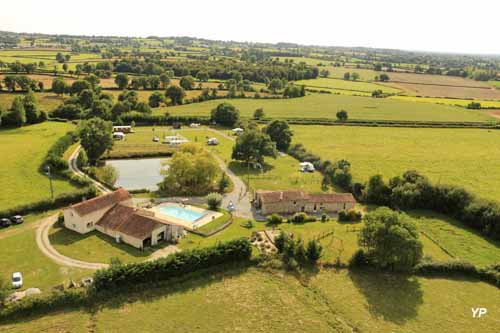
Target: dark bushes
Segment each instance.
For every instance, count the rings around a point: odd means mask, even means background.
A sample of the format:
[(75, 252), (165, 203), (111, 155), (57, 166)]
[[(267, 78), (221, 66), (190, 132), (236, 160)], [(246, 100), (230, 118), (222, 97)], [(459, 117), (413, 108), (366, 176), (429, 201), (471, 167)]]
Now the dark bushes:
[(158, 260), (147, 262), (113, 266), (107, 269), (97, 271), (94, 276), (93, 290), (96, 291), (117, 289), (143, 283), (153, 283), (179, 276), (199, 270), (222, 264), (239, 262), (249, 260), (251, 256), (251, 245), (248, 239), (242, 238), (224, 243), (220, 243), (213, 247), (180, 252)]
[(479, 268), (470, 263), (462, 261), (436, 262), (431, 261), (418, 264), (414, 268), (414, 273), (418, 275), (429, 276), (453, 276), (460, 275), (480, 279), (480, 280), (494, 285), (500, 288), (500, 264), (493, 265), (482, 268)]
[(0, 211), (0, 217), (8, 217), (14, 215), (25, 215), (30, 213), (48, 211), (46, 210), (54, 209), (67, 206), (71, 204), (76, 203), (85, 199), (89, 199), (94, 197), (97, 195), (97, 191), (95, 187), (91, 186), (75, 192), (71, 193), (65, 193), (58, 196), (53, 199), (55, 200), (47, 199), (36, 202)]
[(362, 216), (361, 212), (359, 212), (353, 209), (352, 209), (348, 211), (343, 210), (338, 213), (338, 217), (339, 221), (344, 222), (356, 222), (361, 220)]
[(46, 166), (50, 166), (52, 172), (59, 172), (68, 169), (68, 162), (62, 158), (63, 155), (69, 147), (77, 141), (78, 137), (76, 133), (71, 131), (66, 134), (60, 138), (53, 144), (49, 150), (43, 163), (42, 168), (45, 168)]
[(480, 199), (477, 198), (466, 190), (456, 186), (437, 184), (432, 184), (426, 177), (419, 174), (415, 171), (411, 170), (404, 173), (402, 177), (393, 177), (387, 185), (379, 174), (370, 178), (364, 197), (368, 203), (383, 205), (387, 205), (393, 208), (400, 209), (428, 209), (451, 216), (469, 226), (494, 239), (500, 240), (500, 204), (496, 202)]

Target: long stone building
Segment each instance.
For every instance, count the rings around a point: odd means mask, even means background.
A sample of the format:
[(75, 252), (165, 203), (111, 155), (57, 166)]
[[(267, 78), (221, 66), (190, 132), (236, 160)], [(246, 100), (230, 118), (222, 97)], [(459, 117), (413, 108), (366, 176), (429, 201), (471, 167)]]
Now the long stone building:
[(312, 194), (302, 191), (295, 190), (285, 191), (272, 191), (256, 190), (253, 203), (256, 209), (260, 210), (261, 214), (266, 215), (277, 213), (278, 214), (292, 214), (300, 212), (310, 213), (336, 213), (342, 210), (348, 210), (354, 208), (356, 201), (351, 193), (332, 193)]
[(64, 224), (66, 228), (77, 232), (83, 234), (96, 230), (105, 234), (111, 237), (116, 241), (125, 243), (140, 249), (155, 245), (162, 241), (172, 241), (182, 236), (184, 232), (184, 228), (182, 226), (170, 221), (156, 217), (153, 212), (133, 207), (132, 198), (130, 194), (124, 189), (119, 189), (111, 193), (81, 202), (64, 209)]

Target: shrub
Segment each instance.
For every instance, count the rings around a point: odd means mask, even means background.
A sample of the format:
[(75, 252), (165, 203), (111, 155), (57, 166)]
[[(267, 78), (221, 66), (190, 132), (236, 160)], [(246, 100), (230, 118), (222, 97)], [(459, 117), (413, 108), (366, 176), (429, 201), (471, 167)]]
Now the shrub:
[(77, 167), (81, 169), (82, 168), (88, 166), (88, 158), (86, 153), (84, 149), (80, 149), (77, 159), (76, 164), (77, 162)]
[(229, 178), (225, 175), (227, 174), (223, 173), (220, 180), (219, 181), (218, 187), (220, 192), (223, 192), (229, 187), (230, 183)]
[(154, 283), (180, 276), (203, 269), (209, 268), (221, 264), (243, 262), (250, 260), (252, 250), (249, 240), (244, 238), (234, 240), (223, 243), (219, 243), (215, 246), (206, 248), (182, 251), (160, 259), (153, 261), (112, 266), (108, 268), (97, 271), (94, 275), (93, 291), (97, 292), (107, 290), (118, 289), (137, 285), (143, 283)]
[(338, 215), (339, 221), (346, 222), (356, 222), (361, 220), (362, 216), (361, 212), (359, 212), (353, 209), (348, 210), (350, 211), (346, 211), (344, 210), (340, 211)]
[(329, 219), (328, 215), (323, 213), (321, 216), (321, 222), (327, 222)]
[(365, 266), (370, 264), (369, 256), (367, 255), (363, 249), (358, 249), (349, 260), (349, 266), (352, 267), (360, 267)]
[(293, 215), (290, 220), (293, 223), (299, 223), (312, 222), (316, 221), (316, 217), (307, 215), (306, 213), (301, 212)]
[(275, 225), (283, 223), (283, 217), (277, 214), (273, 214), (267, 217), (267, 222), (272, 225)]
[(14, 215), (26, 215), (30, 213), (36, 212), (40, 212), (58, 208), (68, 206), (68, 205), (82, 201), (84, 199), (89, 199), (94, 197), (97, 195), (97, 191), (95, 187), (91, 186), (75, 192), (69, 193), (64, 193), (60, 195), (55, 197), (54, 200), (47, 199), (1, 211), (0, 212), (0, 217), (8, 217)]
[(208, 207), (212, 210), (218, 210), (220, 207), (222, 203), (222, 196), (218, 193), (217, 193), (213, 192), (215, 193), (210, 193), (206, 196), (206, 200)]
[(310, 263), (315, 263), (321, 258), (323, 249), (321, 245), (318, 241), (314, 240), (310, 240), (307, 245), (306, 254), (306, 256)]

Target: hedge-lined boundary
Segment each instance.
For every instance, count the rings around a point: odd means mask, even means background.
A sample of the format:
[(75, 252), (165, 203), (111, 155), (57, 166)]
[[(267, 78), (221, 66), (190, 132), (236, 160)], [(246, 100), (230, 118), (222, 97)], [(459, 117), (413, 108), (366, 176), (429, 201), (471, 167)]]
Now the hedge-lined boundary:
[(496, 286), (496, 287), (500, 288), (500, 264), (479, 268), (470, 263), (464, 261), (454, 260), (456, 261), (440, 262), (426, 262), (416, 265), (413, 270), (413, 274), (421, 276), (440, 276), (444, 277), (459, 276), (467, 276), (478, 279)]
[(43, 212), (48, 210), (55, 209), (79, 202), (83, 200), (92, 198), (97, 195), (97, 190), (94, 186), (90, 186), (75, 192), (71, 193), (64, 193), (57, 196), (53, 199), (47, 199), (32, 203), (18, 206), (0, 211), (0, 217), (9, 217), (13, 215), (24, 215), (39, 212)]
[[(376, 127), (396, 127), (419, 128), (452, 128), (459, 129), (464, 128), (487, 129), (500, 129), (500, 123), (495, 121), (489, 122), (450, 122), (428, 121), (418, 121), (396, 120), (392, 121), (388, 120), (371, 120), (353, 119), (342, 122), (333, 119), (317, 118), (279, 118), (273, 118), (287, 121), (289, 124), (300, 125), (314, 125), (337, 126), (353, 126)], [(257, 121), (260, 123), (267, 123), (272, 120), (268, 118)]]
[(252, 250), (249, 240), (245, 238), (242, 238), (223, 243), (220, 243), (215, 246), (201, 249), (190, 250), (176, 253), (164, 258), (153, 261), (112, 266), (110, 268), (99, 270), (94, 274), (94, 282), (92, 287), (92, 291), (97, 292), (107, 290), (114, 290), (132, 286), (139, 284), (151, 283), (155, 283), (218, 265), (231, 263), (244, 262), (250, 260)]
[(170, 149), (172, 150), (162, 151), (139, 152), (124, 152), (120, 153), (120, 152), (116, 153), (112, 151), (106, 155), (100, 158), (105, 160), (108, 159), (129, 159), (142, 158), (165, 157), (170, 157), (175, 153), (174, 149)]
[(78, 136), (75, 132), (71, 131), (58, 139), (50, 148), (40, 168), (44, 171), (46, 166), (50, 166), (52, 172), (60, 172), (68, 169), (69, 166), (67, 161), (62, 158), (64, 154), (72, 145), (78, 141)]

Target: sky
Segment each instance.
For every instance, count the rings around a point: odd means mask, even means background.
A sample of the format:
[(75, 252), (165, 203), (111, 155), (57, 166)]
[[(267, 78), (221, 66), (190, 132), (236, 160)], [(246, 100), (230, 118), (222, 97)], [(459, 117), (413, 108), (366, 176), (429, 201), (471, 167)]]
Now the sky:
[(500, 54), (500, 44), (498, 40), (498, 14), (500, 10), (500, 0), (421, 0), (417, 1), (399, 0), (322, 0), (265, 0), (240, 1), (234, 0), (175, 1), (147, 0), (134, 1), (98, 0), (74, 1), (48, 0), (15, 0), (2, 2), (0, 6), (0, 30), (6, 31), (60, 34), (131, 36), (142, 37), (151, 36), (186, 36), (212, 39), (257, 42), (291, 42), (308, 45), (339, 46), (357, 46), (455, 53)]

